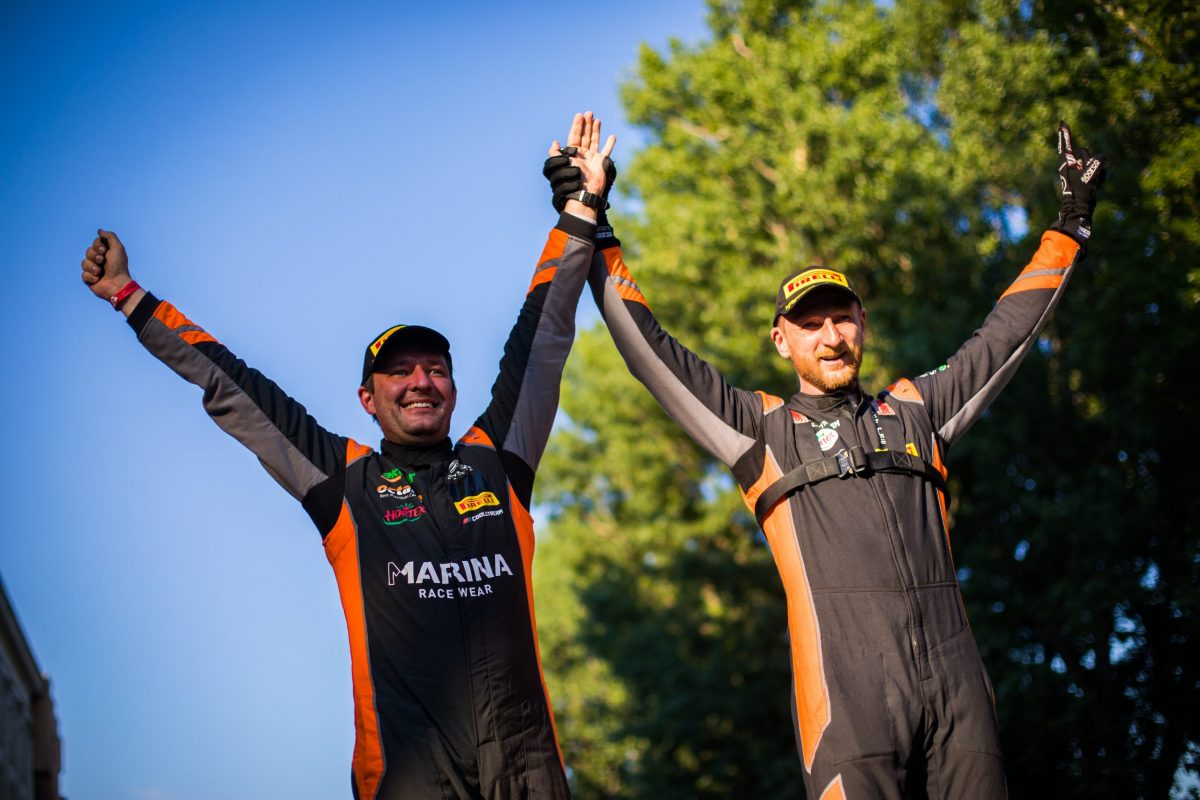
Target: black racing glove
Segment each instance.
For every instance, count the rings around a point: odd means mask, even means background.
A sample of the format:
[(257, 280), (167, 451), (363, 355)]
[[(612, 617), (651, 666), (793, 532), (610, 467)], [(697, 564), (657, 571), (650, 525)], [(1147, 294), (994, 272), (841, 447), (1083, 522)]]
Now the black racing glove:
[[(579, 149), (574, 147), (560, 148), (560, 155), (549, 156), (544, 163), (543, 174), (550, 183), (553, 197), (552, 202), (555, 210), (561, 213), (569, 196), (584, 189), (581, 170), (571, 163), (571, 158)], [(604, 208), (600, 209), (601, 216), (608, 207), (608, 196), (615, 181), (617, 173), (615, 165), (607, 156), (604, 160), (604, 167), (606, 175), (606, 184), (602, 196), (604, 200)]]
[(583, 189), (582, 174), (580, 168), (571, 164), (571, 157), (579, 149), (574, 147), (560, 148), (559, 154), (548, 157), (544, 163), (543, 174), (550, 183), (552, 194), (552, 204), (556, 211), (561, 213), (569, 196)]
[(1074, 238), (1084, 248), (1091, 235), (1092, 217), (1096, 204), (1098, 188), (1105, 181), (1107, 156), (1092, 156), (1083, 148), (1074, 146), (1069, 126), (1061, 120), (1058, 132), (1058, 151), (1064, 158), (1058, 170), (1060, 185), (1061, 207), (1057, 221), (1049, 227)]

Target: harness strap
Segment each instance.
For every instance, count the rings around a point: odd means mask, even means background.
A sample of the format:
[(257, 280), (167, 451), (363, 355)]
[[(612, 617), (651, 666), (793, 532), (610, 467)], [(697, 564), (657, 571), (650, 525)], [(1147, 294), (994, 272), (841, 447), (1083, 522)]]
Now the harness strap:
[(783, 475), (762, 492), (755, 503), (755, 515), (760, 526), (771, 508), (784, 497), (807, 486), (835, 477), (842, 479), (853, 476), (866, 478), (875, 473), (908, 474), (928, 480), (949, 499), (949, 494), (945, 479), (934, 467), (919, 457), (915, 457), (905, 451), (889, 450), (866, 453), (861, 446), (856, 446), (832, 456), (800, 465)]

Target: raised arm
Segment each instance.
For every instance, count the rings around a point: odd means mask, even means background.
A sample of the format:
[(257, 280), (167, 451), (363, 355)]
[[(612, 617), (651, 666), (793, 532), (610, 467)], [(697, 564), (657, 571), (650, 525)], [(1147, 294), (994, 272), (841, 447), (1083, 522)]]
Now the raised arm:
[(1013, 283), (1003, 293), (979, 330), (941, 367), (893, 388), (899, 399), (924, 401), (939, 435), (948, 447), (964, 434), (1003, 389), (1036, 340), (1038, 335), (1059, 301), (1074, 270), (1087, 251), (1098, 188), (1104, 181), (1106, 158), (1093, 156), (1073, 143), (1069, 126), (1060, 122), (1058, 144), (1062, 162), (1057, 173), (1062, 207), (1057, 221), (1042, 235), (1040, 247)]
[(345, 465), (368, 449), (346, 438), (335, 436), (321, 427), (305, 408), (256, 370), (250, 368), (208, 333), (166, 302), (141, 289), (130, 277), (126, 249), (112, 231), (100, 231), (82, 260), (82, 279), (95, 295), (118, 306), (144, 346), (180, 376), (203, 389), (203, 406), (215, 423), (253, 452), (270, 475), (306, 508), (323, 536), (331, 530), (339, 514)]
[[(596, 210), (592, 197), (602, 197), (606, 185), (603, 164), (616, 144), (613, 136), (600, 148), (600, 121), (590, 113), (575, 115), (567, 140), (568, 148), (575, 148), (567, 158), (582, 176), (582, 188), (589, 196), (567, 200), (558, 221), (541, 253), (520, 314), (508, 337), (488, 407), (462, 441), (499, 449), (516, 496), (528, 509), (535, 475), (557, 411), (562, 371), (574, 339), (576, 310), (593, 252)], [(558, 140), (551, 144), (551, 155), (561, 152)]]

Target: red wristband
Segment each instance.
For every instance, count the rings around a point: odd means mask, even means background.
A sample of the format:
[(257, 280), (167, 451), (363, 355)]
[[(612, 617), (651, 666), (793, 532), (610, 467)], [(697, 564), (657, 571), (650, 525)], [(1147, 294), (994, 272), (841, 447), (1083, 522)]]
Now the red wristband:
[(128, 299), (133, 294), (141, 288), (139, 284), (134, 280), (130, 280), (123, 288), (110, 298), (110, 302), (114, 310), (120, 310), (122, 306)]

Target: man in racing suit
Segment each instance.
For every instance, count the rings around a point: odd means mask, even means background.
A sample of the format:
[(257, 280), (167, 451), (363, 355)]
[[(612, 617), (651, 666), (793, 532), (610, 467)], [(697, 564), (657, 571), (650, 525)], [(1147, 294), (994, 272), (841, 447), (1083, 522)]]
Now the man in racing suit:
[(791, 360), (800, 380), (800, 391), (788, 399), (731, 387), (716, 370), (661, 330), (614, 240), (598, 237), (591, 284), (610, 332), (629, 368), (687, 433), (730, 470), (765, 532), (786, 592), (793, 682), (793, 715), (809, 798), (999, 798), (1006, 795), (991, 686), (966, 619), (952, 562), (946, 521), (945, 456), (1009, 380), (1061, 296), (1089, 234), (1101, 163), (1072, 148), (1066, 125), (1059, 126), (1064, 209), (1031, 261), (999, 299), (979, 330), (941, 367), (911, 379), (900, 379), (872, 399), (857, 382), (867, 314), (842, 273), (816, 266), (787, 277), (779, 289), (772, 338), (780, 355)]
[[(489, 405), (468, 432), (452, 446), (448, 433), (455, 397), (448, 343), (439, 333), (417, 326), (395, 326), (374, 339), (366, 350), (360, 399), (385, 434), (379, 450), (324, 430), (304, 408), (168, 303), (142, 290), (129, 276), (125, 249), (115, 234), (102, 230), (82, 263), (84, 283), (123, 312), (145, 347), (182, 377), (204, 389), (204, 408), (219, 426), (252, 450), (271, 476), (303, 506), (318, 529), (335, 574), (349, 632), (356, 732), (352, 769), (353, 795), (358, 798), (568, 798), (569, 792), (539, 658), (531, 582), (534, 537), (529, 510), (535, 473), (555, 416), (561, 372), (573, 340), (576, 308), (592, 257), (595, 210), (572, 199), (543, 249), (518, 319), (509, 336)], [(614, 145), (613, 137), (599, 150), (600, 123), (589, 114), (576, 116), (568, 139), (591, 193), (602, 194), (606, 175), (599, 167)]]

